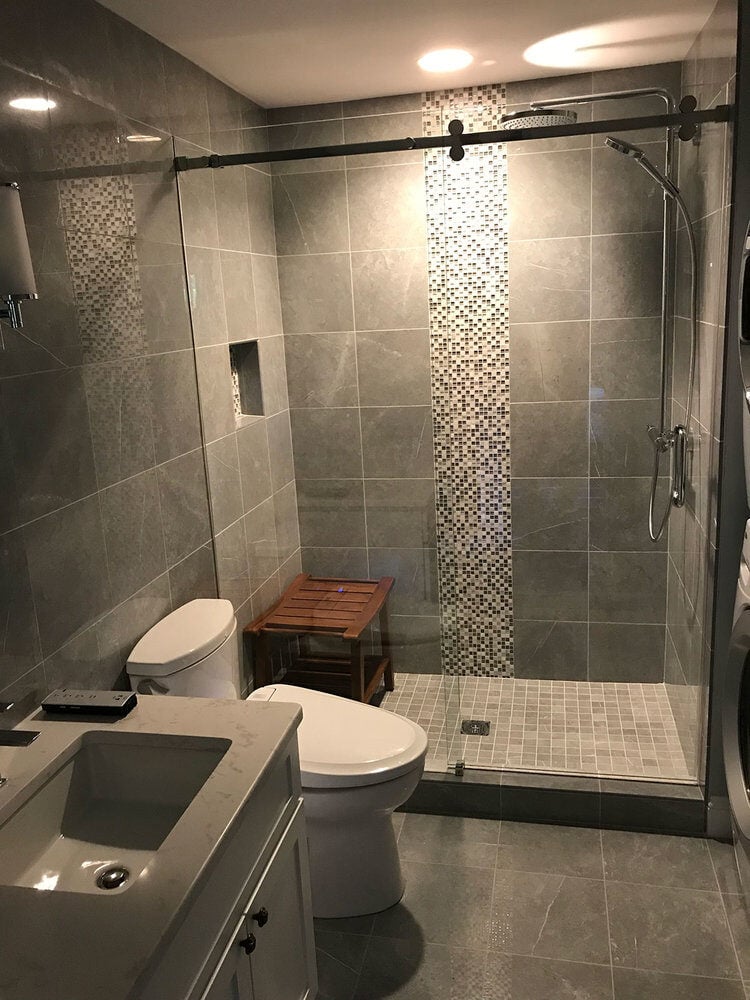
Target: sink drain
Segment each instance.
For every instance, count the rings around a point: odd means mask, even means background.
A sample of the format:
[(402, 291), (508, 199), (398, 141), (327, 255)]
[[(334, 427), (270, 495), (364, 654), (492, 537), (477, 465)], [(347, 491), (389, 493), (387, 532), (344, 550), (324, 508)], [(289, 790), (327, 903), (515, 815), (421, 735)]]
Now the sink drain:
[(122, 866), (110, 866), (99, 873), (96, 879), (96, 884), (100, 889), (109, 890), (119, 888), (128, 880), (130, 873), (128, 869)]

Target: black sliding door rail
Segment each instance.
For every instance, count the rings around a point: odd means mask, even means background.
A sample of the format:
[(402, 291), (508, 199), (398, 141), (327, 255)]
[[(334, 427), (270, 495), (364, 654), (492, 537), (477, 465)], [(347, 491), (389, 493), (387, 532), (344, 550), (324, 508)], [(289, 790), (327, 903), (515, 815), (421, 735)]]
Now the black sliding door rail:
[(685, 131), (685, 138), (692, 136), (697, 126), (711, 122), (727, 122), (732, 120), (734, 112), (733, 105), (720, 105), (715, 108), (701, 111), (695, 110), (667, 114), (611, 119), (600, 121), (541, 127), (517, 128), (463, 134), (463, 125), (458, 119), (450, 122), (448, 135), (432, 137), (398, 139), (252, 153), (218, 154), (191, 157), (177, 156), (174, 161), (177, 172), (199, 169), (368, 154), (439, 148), (447, 148), (453, 160), (463, 159), (465, 146), (493, 143), (520, 142), (562, 137), (624, 132), (652, 128), (677, 127)]

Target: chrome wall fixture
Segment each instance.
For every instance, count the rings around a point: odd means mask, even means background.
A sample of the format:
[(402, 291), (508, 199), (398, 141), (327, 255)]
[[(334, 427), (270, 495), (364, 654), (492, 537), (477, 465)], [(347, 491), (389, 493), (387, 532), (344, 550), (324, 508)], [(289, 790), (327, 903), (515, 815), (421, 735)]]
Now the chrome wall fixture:
[(0, 259), (0, 320), (5, 320), (15, 329), (23, 327), (20, 301), (38, 298), (27, 233), (23, 216), (18, 183), (5, 183), (0, 186)]

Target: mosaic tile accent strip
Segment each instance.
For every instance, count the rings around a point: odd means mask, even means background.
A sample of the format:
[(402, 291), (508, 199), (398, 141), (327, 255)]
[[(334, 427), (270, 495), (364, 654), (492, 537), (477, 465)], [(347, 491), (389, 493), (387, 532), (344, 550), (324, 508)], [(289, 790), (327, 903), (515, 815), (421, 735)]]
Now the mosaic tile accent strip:
[[(507, 152), (503, 145), (468, 146), (464, 160), (454, 163), (445, 150), (430, 150), (425, 154), (431, 355), (443, 670), (450, 675), (513, 676), (513, 643), (510, 481)], [(505, 92), (502, 84), (426, 93), (423, 104), (424, 136), (446, 134), (451, 118), (461, 118), (466, 131), (498, 129), (505, 106)]]
[[(605, 683), (499, 678), (458, 678), (396, 673), (394, 692), (385, 694), (382, 707), (421, 724), (430, 738), (426, 769), (440, 772), (459, 759), (471, 767), (595, 775), (687, 782), (695, 778), (685, 760), (665, 684)], [(459, 732), (463, 718), (490, 721), (489, 737), (466, 736)], [(451, 706), (451, 717), (446, 724), (446, 703)]]

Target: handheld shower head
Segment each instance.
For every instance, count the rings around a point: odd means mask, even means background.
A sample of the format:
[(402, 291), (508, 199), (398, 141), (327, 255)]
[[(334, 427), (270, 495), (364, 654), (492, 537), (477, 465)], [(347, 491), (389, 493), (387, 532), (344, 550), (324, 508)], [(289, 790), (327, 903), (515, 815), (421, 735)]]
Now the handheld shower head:
[(680, 199), (679, 189), (666, 177), (656, 167), (648, 158), (642, 149), (618, 137), (606, 136), (605, 144), (616, 151), (635, 160), (639, 165), (662, 189), (666, 195), (676, 200)]

